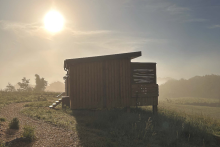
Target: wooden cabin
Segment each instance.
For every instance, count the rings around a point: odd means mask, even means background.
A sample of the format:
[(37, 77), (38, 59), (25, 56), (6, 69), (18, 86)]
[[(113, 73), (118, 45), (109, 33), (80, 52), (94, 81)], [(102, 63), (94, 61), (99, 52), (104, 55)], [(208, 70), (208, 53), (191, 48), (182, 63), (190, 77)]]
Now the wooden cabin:
[(128, 53), (100, 56), (90, 57), (83, 58), (67, 59), (64, 62), (64, 70), (67, 71), (66, 80), (66, 94), (69, 98), (69, 104), (71, 109), (80, 109), (103, 108), (122, 107), (139, 106), (143, 106), (152, 105), (155, 112), (157, 110), (158, 100), (158, 85), (156, 79), (156, 63), (145, 63), (131, 62), (132, 59), (136, 58), (141, 56), (141, 52), (132, 52)]

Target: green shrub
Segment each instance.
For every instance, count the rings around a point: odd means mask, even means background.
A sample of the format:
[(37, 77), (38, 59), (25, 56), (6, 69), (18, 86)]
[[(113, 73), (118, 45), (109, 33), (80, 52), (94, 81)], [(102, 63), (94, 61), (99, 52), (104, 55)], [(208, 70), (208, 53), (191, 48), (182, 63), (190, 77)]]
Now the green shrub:
[(0, 147), (7, 147), (4, 142), (1, 142), (0, 140)]
[(4, 118), (0, 118), (0, 122), (5, 122), (7, 120)]
[(18, 118), (13, 118), (11, 122), (9, 124), (9, 128), (12, 129), (19, 129), (19, 122)]
[(32, 127), (30, 126), (24, 126), (23, 130), (24, 130), (23, 134), (23, 138), (28, 141), (30, 142), (34, 140), (36, 138), (34, 130), (36, 130)]

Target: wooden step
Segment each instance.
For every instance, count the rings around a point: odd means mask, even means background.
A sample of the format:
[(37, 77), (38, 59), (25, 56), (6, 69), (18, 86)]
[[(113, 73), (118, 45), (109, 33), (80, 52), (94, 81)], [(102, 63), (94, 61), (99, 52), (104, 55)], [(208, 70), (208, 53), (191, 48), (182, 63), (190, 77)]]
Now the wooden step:
[(58, 105), (62, 102), (56, 102), (56, 105)]
[(59, 104), (62, 102), (62, 98), (60, 99), (57, 101), (55, 101), (55, 103), (54, 103), (48, 107), (53, 108), (54, 108)]
[(53, 108), (53, 105), (50, 105), (49, 108)]

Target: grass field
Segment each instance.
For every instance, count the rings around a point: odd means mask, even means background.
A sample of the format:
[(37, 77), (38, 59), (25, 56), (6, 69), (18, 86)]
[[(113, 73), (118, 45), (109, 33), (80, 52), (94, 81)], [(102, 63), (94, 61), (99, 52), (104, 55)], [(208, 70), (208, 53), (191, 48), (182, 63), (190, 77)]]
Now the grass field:
[[(213, 113), (214, 119), (211, 117), (207, 117), (205, 114), (199, 115), (196, 112), (200, 114), (198, 110), (193, 107), (200, 107), (192, 105), (197, 102), (201, 102), (201, 100), (194, 98), (194, 101), (187, 100), (187, 98), (163, 100), (159, 102), (159, 111), (157, 115), (153, 115), (150, 107), (139, 107), (138, 109), (132, 108), (130, 113), (127, 113), (124, 108), (120, 108), (107, 110), (71, 110), (68, 108), (62, 110), (60, 105), (55, 109), (49, 109), (48, 106), (56, 99), (46, 93), (41, 97), (44, 97), (48, 100), (42, 101), (37, 101), (37, 98), (32, 98), (35, 96), (27, 95), (22, 98), (27, 100), (31, 99), (29, 103), (25, 104), (25, 107), (22, 111), (23, 114), (36, 119), (40, 119), (57, 126), (63, 127), (74, 131), (79, 135), (81, 146), (120, 146), (161, 147), (159, 146), (168, 147), (192, 147), (196, 146), (200, 147), (202, 146), (215, 147), (219, 146), (218, 142), (213, 136), (213, 134), (220, 134), (220, 124), (217, 115)], [(211, 112), (206, 106), (200, 106), (203, 111)], [(219, 112), (217, 107), (210, 107), (213, 108), (213, 112)], [(211, 104), (216, 100), (207, 101), (207, 99), (203, 99)], [(15, 103), (19, 101), (14, 99)], [(193, 108), (193, 113), (192, 110), (187, 110)]]
[(204, 117), (215, 120), (220, 121), (220, 100), (216, 99), (204, 98), (186, 97), (182, 97), (184, 98), (172, 98), (159, 100), (159, 104), (160, 108), (162, 108), (170, 110), (179, 112), (184, 113), (188, 115), (192, 115), (197, 116)]
[(41, 93), (31, 92), (32, 93), (24, 92), (8, 92), (0, 91), (0, 109), (6, 105), (13, 103), (27, 102), (31, 102), (44, 101), (55, 102), (53, 101), (58, 99), (54, 97), (58, 95), (58, 93), (49, 92), (45, 93)]

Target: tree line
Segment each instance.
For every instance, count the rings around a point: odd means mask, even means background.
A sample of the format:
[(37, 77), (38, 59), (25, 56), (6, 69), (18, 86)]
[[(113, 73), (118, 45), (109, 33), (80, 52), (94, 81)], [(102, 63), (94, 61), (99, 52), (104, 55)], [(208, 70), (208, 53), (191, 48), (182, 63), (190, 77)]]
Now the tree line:
[(161, 99), (162, 98), (166, 98), (191, 97), (195, 97), (214, 98), (220, 98), (220, 75), (207, 75), (203, 76), (196, 76), (187, 80), (186, 79), (174, 80), (170, 80), (163, 84), (159, 86), (160, 91), (159, 91)]
[(16, 90), (15, 86), (14, 86), (11, 84), (9, 82), (5, 89), (5, 91), (10, 92), (16, 92), (14, 91), (23, 92), (33, 92), (31, 91), (39, 92), (43, 92), (45, 89), (48, 83), (44, 78), (39, 78), (41, 77), (37, 74), (35, 74), (35, 83), (36, 83), (35, 87), (32, 87), (28, 84), (30, 83), (30, 79), (25, 78), (27, 77), (22, 78), (22, 81), (17, 83), (19, 86), (20, 87)]

